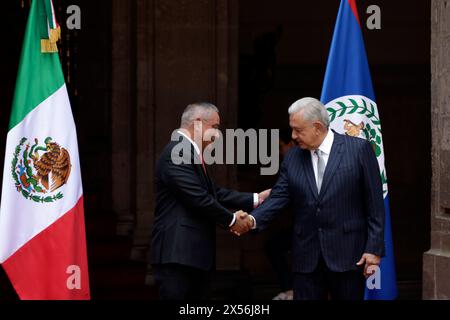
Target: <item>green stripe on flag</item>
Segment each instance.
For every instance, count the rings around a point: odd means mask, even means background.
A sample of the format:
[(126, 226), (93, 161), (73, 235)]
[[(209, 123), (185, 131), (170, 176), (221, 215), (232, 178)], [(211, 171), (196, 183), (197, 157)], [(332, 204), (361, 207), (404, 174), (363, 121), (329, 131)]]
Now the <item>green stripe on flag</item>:
[(48, 20), (49, 25), (52, 29), (56, 28), (56, 25), (54, 23), (53, 18), (52, 5), (51, 1), (53, 0), (44, 0), (45, 9)]
[(18, 73), (12, 107), (9, 129), (10, 130), (23, 120), (25, 116), (64, 84), (64, 78), (59, 58), (58, 53), (41, 53), (41, 39), (48, 39), (47, 22), (47, 14), (44, 0), (33, 0), (26, 28), (23, 46), (19, 66)]

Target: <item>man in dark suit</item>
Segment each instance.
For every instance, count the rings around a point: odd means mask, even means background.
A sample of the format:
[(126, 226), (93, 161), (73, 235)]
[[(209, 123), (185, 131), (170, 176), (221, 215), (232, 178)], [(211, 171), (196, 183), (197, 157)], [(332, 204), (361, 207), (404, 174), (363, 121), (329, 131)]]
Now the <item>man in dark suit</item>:
[(188, 106), (183, 113), (181, 120), (181, 128), (172, 134), (172, 141), (163, 150), (156, 166), (156, 197), (155, 218), (152, 233), (150, 258), (155, 279), (161, 299), (180, 300), (206, 298), (209, 271), (213, 270), (215, 263), (215, 231), (217, 225), (239, 234), (236, 229), (247, 231), (252, 223), (243, 211), (232, 213), (226, 208), (236, 208), (250, 210), (259, 205), (268, 195), (268, 191), (257, 194), (239, 192), (218, 187), (210, 178), (203, 160), (203, 151), (219, 134), (220, 119), (218, 110), (214, 105), (207, 103), (195, 103)]
[(304, 98), (296, 102), (289, 108), (290, 122), (293, 131), (292, 136), (299, 146), (290, 150), (286, 156), (281, 167), (280, 176), (269, 197), (261, 206), (252, 212), (255, 224), (252, 228), (263, 229), (279, 212), (292, 202), (295, 216), (293, 242), (294, 299), (327, 299), (328, 293), (332, 299), (364, 299), (365, 279), (379, 264), (385, 252), (384, 243), (384, 219), (385, 215), (381, 181), (377, 160), (369, 142), (359, 138), (341, 135), (329, 129), (329, 119), (326, 109), (320, 101), (312, 98)]

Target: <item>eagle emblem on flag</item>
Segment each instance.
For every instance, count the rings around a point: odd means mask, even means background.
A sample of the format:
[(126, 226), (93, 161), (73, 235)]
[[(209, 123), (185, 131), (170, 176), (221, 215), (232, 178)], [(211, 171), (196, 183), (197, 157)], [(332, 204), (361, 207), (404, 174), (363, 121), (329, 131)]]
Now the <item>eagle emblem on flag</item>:
[(39, 140), (35, 137), (33, 145), (25, 136), (16, 147), (12, 162), (12, 176), (15, 182), (16, 189), (27, 199), (40, 203), (48, 203), (56, 201), (63, 197), (62, 192), (54, 193), (65, 184), (66, 184), (70, 176), (71, 168), (70, 154), (67, 150), (54, 141), (51, 137), (47, 137), (44, 141), (44, 145), (39, 145)]

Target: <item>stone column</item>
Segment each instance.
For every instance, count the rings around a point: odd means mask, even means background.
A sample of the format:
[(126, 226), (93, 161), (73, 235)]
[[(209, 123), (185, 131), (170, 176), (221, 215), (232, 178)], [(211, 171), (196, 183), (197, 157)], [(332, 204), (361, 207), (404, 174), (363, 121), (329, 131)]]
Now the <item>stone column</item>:
[(154, 5), (154, 1), (140, 0), (136, 0), (136, 54), (137, 62), (136, 66), (137, 86), (137, 106), (135, 123), (136, 139), (136, 154), (134, 160), (136, 167), (136, 193), (133, 195), (136, 200), (136, 222), (134, 230), (133, 245), (130, 259), (142, 261), (146, 260), (150, 239), (151, 226), (153, 222), (153, 215), (154, 201), (153, 197), (154, 177), (155, 151), (154, 133), (155, 123), (154, 113), (155, 109), (154, 100), (155, 95), (154, 88)]
[(450, 0), (433, 0), (431, 16), (431, 64), (432, 82), (431, 86), (432, 138), (432, 169), (431, 212), (431, 249), (424, 254), (423, 261), (423, 299), (450, 299), (450, 279), (449, 275), (450, 269)]
[(134, 178), (132, 172), (132, 162), (134, 158), (132, 147), (133, 145), (133, 132), (130, 128), (134, 126), (133, 122), (133, 96), (134, 70), (132, 65), (134, 58), (132, 33), (136, 32), (132, 29), (134, 19), (131, 16), (132, 12), (130, 2), (121, 0), (113, 0), (112, 5), (112, 60), (111, 81), (112, 85), (111, 102), (112, 176), (112, 206), (117, 218), (117, 235), (131, 235), (133, 231), (133, 227), (135, 219), (135, 214), (133, 208), (133, 200), (130, 188), (134, 183)]
[[(238, 59), (239, 55), (238, 40), (238, 32), (239, 22), (238, 11), (239, 5), (237, 0), (223, 0), (221, 1), (216, 1), (217, 5), (215, 12), (216, 60), (216, 102), (221, 112), (221, 125), (224, 133), (226, 128), (236, 128), (237, 124), (238, 86)], [(241, 242), (238, 238), (233, 236), (226, 230), (217, 227), (216, 244), (217, 242), (216, 265), (216, 270), (239, 270), (241, 267)], [(237, 188), (236, 171), (236, 166), (230, 164), (226, 165), (213, 166), (211, 170), (218, 184), (232, 188)], [(224, 152), (224, 159), (227, 157)]]

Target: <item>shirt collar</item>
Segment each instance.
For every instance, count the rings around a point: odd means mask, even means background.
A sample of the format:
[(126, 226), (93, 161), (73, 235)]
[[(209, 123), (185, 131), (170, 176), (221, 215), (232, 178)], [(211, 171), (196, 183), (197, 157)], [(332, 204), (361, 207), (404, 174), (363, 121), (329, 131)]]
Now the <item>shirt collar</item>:
[(332, 130), (328, 129), (328, 132), (325, 138), (322, 143), (319, 147), (318, 149), (322, 151), (322, 153), (327, 154), (325, 155), (330, 155), (334, 139), (334, 134)]
[(178, 133), (183, 136), (193, 145), (195, 150), (197, 154), (198, 155), (202, 154), (201, 153), (199, 148), (197, 144), (185, 133), (181, 130), (177, 130), (177, 134)]

